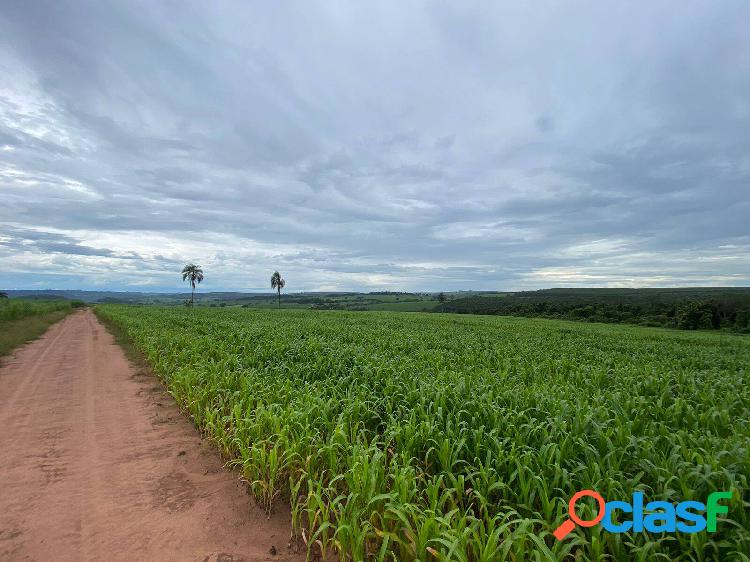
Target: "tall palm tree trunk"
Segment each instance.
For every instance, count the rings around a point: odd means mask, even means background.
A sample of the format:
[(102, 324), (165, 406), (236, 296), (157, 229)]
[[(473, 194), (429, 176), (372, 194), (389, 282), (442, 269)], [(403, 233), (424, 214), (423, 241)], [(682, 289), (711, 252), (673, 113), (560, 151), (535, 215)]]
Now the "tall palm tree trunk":
[(280, 287), (278, 287), (277, 291), (278, 295), (277, 299), (278, 305), (279, 310), (280, 308)]
[(191, 297), (191, 306), (194, 304), (194, 300), (195, 282), (191, 283), (192, 288)]

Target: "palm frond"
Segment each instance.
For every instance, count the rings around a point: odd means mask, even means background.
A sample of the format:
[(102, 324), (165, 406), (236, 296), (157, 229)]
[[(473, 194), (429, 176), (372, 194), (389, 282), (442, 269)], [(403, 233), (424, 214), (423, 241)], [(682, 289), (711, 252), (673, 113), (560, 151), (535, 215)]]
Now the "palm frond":
[(192, 285), (194, 286), (196, 282), (200, 283), (204, 278), (204, 274), (201, 266), (191, 263), (184, 266), (181, 272), (182, 274), (182, 280), (185, 281), (189, 279)]

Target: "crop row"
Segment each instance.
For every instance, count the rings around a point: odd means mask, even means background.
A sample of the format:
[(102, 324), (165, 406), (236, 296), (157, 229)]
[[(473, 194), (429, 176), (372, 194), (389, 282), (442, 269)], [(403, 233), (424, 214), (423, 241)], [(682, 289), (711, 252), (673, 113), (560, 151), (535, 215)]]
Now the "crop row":
[[(527, 319), (443, 315), (100, 306), (97, 313), (125, 330), (197, 425), (217, 442), (224, 455), (239, 464), (257, 500), (269, 510), (282, 498), (291, 504), (295, 532), (311, 549), (353, 560), (450, 560), (463, 561), (597, 559), (636, 560), (750, 559), (749, 477), (750, 473), (750, 341), (745, 337)], [(567, 540), (557, 543), (550, 533), (566, 516), (567, 501), (577, 489), (597, 489), (606, 499), (626, 499), (639, 489), (651, 500), (704, 500), (711, 491), (734, 490), (730, 512), (715, 534), (604, 533), (600, 527), (576, 530)]]

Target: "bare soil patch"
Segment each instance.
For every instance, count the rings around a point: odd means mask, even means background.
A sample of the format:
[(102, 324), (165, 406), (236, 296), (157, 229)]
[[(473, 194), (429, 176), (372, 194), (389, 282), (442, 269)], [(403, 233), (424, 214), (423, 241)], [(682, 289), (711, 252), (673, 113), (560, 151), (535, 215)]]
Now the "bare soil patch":
[(133, 366), (90, 310), (73, 313), (51, 328), (42, 338), (23, 347), (7, 358), (0, 370), (0, 476), (0, 560), (145, 560), (302, 561), (305, 556), (288, 548), (291, 529), (289, 513), (280, 506), (270, 519), (253, 502), (237, 474), (225, 469), (213, 445), (202, 439), (188, 418), (181, 414), (170, 396), (153, 376)]

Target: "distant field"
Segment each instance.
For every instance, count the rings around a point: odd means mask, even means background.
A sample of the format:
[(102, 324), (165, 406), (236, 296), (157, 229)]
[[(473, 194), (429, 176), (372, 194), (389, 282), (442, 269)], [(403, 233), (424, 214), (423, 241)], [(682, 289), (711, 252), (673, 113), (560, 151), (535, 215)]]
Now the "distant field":
[[(107, 306), (96, 307), (99, 315), (121, 327), (140, 349), (180, 403), (230, 458), (235, 458), (261, 505), (290, 500), (295, 529), (313, 549), (338, 550), (357, 560), (583, 560), (715, 560), (746, 559), (750, 552), (750, 517), (742, 502), (750, 502), (750, 337), (492, 316), (420, 315), (368, 312)], [(575, 530), (573, 539), (556, 543), (550, 532), (563, 521), (569, 496), (583, 488), (595, 489), (609, 499), (627, 499), (634, 490), (643, 490), (649, 500), (704, 500), (711, 491), (734, 490), (728, 518), (714, 534), (610, 534), (598, 528)]]
[(73, 301), (61, 300), (37, 300), (15, 299), (0, 299), (0, 355), (5, 355), (20, 345), (43, 334), (49, 326), (61, 319), (72, 310)]
[[(363, 311), (380, 310), (539, 317), (590, 322), (632, 324), (644, 326), (699, 330), (718, 329), (750, 334), (750, 287), (695, 287), (686, 288), (621, 289), (599, 288), (583, 289), (563, 288), (516, 292), (464, 291), (444, 293), (445, 303), (439, 300), (438, 293), (378, 292), (361, 293), (351, 292), (301, 292), (283, 293), (280, 308)], [(152, 293), (73, 291), (8, 291), (13, 297), (82, 299), (89, 303), (110, 304), (145, 304), (163, 306), (183, 305), (190, 297), (190, 293)], [(277, 296), (271, 293), (199, 292), (196, 296), (196, 307), (278, 308)]]
[[(411, 312), (416, 311), (431, 312), (440, 304), (435, 295), (428, 294), (406, 293), (393, 294), (331, 293), (327, 294), (293, 294), (281, 296), (281, 308), (309, 309), (318, 310), (335, 310), (366, 311), (370, 310), (403, 311)], [(246, 296), (244, 297), (210, 301), (204, 299), (203, 306), (217, 307), (240, 306), (247, 308), (275, 308), (279, 306), (276, 297), (260, 296)]]
[[(414, 292), (286, 292), (281, 296), (280, 308), (290, 309), (427, 312), (534, 317), (602, 323), (634, 324), (642, 326), (697, 330), (721, 330), (750, 334), (750, 287), (692, 287), (688, 288), (649, 288), (635, 289), (613, 288), (558, 288), (533, 291), (504, 292), (488, 291), (463, 291), (442, 293), (444, 303), (439, 298), (440, 293)], [(190, 293), (154, 293), (75, 291), (6, 291), (16, 297), (83, 299), (89, 303), (108, 304), (144, 304), (162, 306), (183, 306), (190, 298)], [(278, 308), (277, 294), (267, 293), (214, 292), (197, 292), (195, 307), (209, 307)]]

